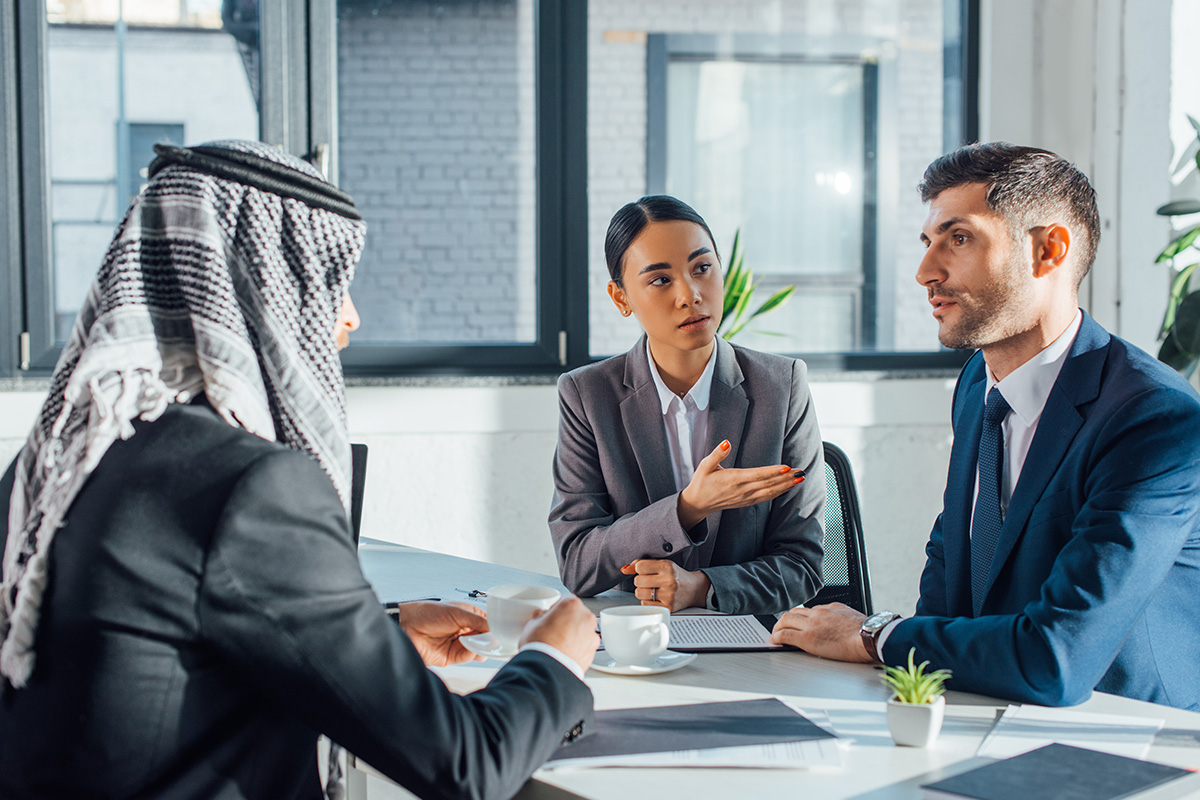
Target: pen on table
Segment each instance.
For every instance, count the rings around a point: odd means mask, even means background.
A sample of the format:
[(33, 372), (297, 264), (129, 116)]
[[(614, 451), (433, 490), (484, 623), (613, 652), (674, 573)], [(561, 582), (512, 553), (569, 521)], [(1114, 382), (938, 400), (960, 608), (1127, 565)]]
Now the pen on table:
[(440, 602), (442, 598), (436, 597), (421, 597), (419, 598), (413, 598), (400, 601), (393, 601), (385, 602), (384, 605), (385, 609), (397, 609), (402, 603), (419, 602)]

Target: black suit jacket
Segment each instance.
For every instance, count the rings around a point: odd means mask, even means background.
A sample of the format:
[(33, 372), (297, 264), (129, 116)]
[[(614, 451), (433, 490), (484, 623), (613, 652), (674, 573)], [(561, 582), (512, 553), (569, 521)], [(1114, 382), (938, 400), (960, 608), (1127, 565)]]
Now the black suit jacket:
[[(422, 797), (506, 797), (512, 795), (573, 728), (591, 719), (592, 700), (588, 688), (553, 658), (532, 651), (515, 657), (483, 691), (456, 697), (424, 665), (411, 643), (388, 617), (362, 574), (342, 506), (328, 478), (309, 457), (227, 425), (209, 407), (172, 405), (157, 422), (136, 424), (136, 436), (112, 445), (71, 508), (50, 549), (50, 581), (36, 641), (37, 662), (28, 687), (0, 691), (0, 798), (318, 798), (314, 742), (321, 731)], [(0, 484), (5, 532), (12, 467)]]

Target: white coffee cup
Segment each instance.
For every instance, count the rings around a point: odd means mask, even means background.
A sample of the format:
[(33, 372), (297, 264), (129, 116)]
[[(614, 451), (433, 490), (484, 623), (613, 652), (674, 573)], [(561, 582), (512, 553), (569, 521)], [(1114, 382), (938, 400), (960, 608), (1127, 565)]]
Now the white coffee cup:
[(602, 610), (600, 614), (601, 632), (605, 650), (618, 665), (645, 666), (654, 662), (657, 657), (665, 651), (669, 642), (669, 612), (666, 608), (650, 606), (621, 606)]
[(487, 591), (487, 612), (490, 631), (506, 650), (514, 650), (525, 625), (535, 616), (536, 612), (548, 610), (559, 599), (560, 593), (553, 588), (531, 585), (514, 584), (493, 587)]

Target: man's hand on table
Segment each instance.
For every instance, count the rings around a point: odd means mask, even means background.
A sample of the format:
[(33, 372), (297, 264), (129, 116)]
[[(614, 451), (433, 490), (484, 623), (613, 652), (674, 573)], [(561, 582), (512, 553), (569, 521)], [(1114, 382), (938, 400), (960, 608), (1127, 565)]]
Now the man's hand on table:
[(520, 646), (532, 642), (540, 642), (553, 647), (579, 665), (584, 673), (590, 668), (600, 641), (596, 628), (596, 617), (577, 596), (567, 596), (527, 624), (519, 641)]
[(489, 630), (485, 611), (465, 603), (419, 602), (401, 603), (397, 609), (400, 624), (427, 666), (447, 666), (482, 659), (466, 649), (459, 640), (461, 636), (478, 634)]
[(871, 663), (871, 659), (861, 638), (860, 631), (866, 616), (840, 602), (811, 608), (797, 607), (783, 614), (774, 627), (771, 639), (774, 643), (791, 645), (823, 658), (848, 662)]

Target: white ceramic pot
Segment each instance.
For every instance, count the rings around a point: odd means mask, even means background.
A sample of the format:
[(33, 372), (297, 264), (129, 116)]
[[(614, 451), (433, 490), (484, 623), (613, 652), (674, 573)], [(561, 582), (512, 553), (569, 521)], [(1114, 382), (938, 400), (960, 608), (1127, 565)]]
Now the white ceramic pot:
[(926, 747), (936, 740), (943, 723), (945, 707), (945, 697), (940, 695), (930, 704), (916, 704), (901, 702), (893, 698), (888, 700), (887, 711), (887, 720), (889, 729), (896, 744), (905, 746)]

